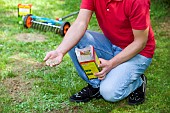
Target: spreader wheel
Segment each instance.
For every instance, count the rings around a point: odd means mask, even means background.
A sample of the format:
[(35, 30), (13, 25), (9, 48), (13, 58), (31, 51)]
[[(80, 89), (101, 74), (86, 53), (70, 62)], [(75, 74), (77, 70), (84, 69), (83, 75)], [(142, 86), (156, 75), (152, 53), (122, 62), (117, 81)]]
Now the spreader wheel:
[(60, 35), (63, 36), (65, 35), (67, 31), (70, 27), (70, 23), (68, 22), (64, 22), (61, 26), (60, 31)]
[(25, 16), (24, 19), (24, 27), (29, 28), (31, 27), (33, 23), (32, 22), (32, 16), (31, 18), (32, 14), (29, 14)]

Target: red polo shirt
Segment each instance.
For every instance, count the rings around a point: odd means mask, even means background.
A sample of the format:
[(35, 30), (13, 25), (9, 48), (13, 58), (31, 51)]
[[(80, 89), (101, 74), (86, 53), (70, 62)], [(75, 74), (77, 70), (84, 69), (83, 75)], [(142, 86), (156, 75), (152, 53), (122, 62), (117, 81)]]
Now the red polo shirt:
[(149, 58), (152, 58), (154, 53), (155, 47), (154, 33), (153, 32), (150, 23), (150, 11), (149, 13), (150, 7), (150, 0), (82, 0), (82, 2), (80, 8), (82, 9), (86, 9), (94, 11), (100, 27), (102, 30), (104, 34), (112, 43), (113, 44), (118, 46), (123, 49), (133, 42), (134, 38), (133, 34), (132, 29), (140, 30), (144, 30), (145, 29), (149, 26), (149, 31), (148, 40), (146, 46), (140, 53), (140, 54), (145, 56)]

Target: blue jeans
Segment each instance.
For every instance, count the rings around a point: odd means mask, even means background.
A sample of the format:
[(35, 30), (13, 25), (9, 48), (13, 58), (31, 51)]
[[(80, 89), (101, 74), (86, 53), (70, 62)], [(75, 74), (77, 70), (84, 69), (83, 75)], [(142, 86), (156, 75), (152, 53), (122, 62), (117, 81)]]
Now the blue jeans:
[(108, 60), (112, 58), (117, 54), (122, 51), (122, 49), (112, 44), (103, 34), (95, 32), (90, 31), (86, 31), (86, 32), (78, 44), (69, 51), (69, 54), (80, 77), (95, 88), (100, 87), (100, 93), (106, 101), (115, 102), (123, 99), (127, 97), (129, 94), (142, 85), (143, 82), (140, 76), (140, 75), (144, 73), (144, 72), (150, 64), (152, 60), (153, 59), (149, 58), (143, 56), (139, 54), (127, 61), (112, 69), (106, 76), (104, 80), (95, 79), (89, 80), (85, 74), (85, 73), (78, 62), (77, 58), (75, 54), (75, 48), (83, 48), (87, 46), (88, 45), (93, 45), (97, 54), (98, 57), (103, 59)]

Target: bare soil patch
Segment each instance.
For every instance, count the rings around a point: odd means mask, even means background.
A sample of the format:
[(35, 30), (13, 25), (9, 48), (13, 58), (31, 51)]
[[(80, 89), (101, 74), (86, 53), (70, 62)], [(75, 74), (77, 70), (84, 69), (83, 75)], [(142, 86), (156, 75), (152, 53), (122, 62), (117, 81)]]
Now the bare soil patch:
[(37, 33), (19, 33), (21, 34), (17, 34), (16, 37), (17, 40), (25, 42), (44, 42), (46, 38), (45, 36)]
[(12, 62), (6, 66), (10, 68), (10, 70), (17, 76), (10, 78), (5, 78), (7, 79), (3, 80), (3, 84), (4, 84), (7, 90), (13, 101), (20, 102), (22, 102), (25, 98), (29, 98), (30, 92), (31, 91), (35, 81), (40, 80), (40, 78), (29, 79), (23, 78), (25, 77), (21, 75), (23, 75), (27, 72), (29, 71), (33, 71), (35, 69), (39, 69), (43, 67), (45, 65), (42, 63), (40, 63), (32, 59), (28, 58), (21, 57), (23, 56), (19, 54), (16, 55), (12, 56), (11, 55)]
[[(52, 110), (48, 113), (70, 113), (68, 112), (75, 113), (79, 113), (82, 109), (83, 108), (78, 106), (74, 106), (70, 108), (69, 107), (65, 107), (61, 110)], [(65, 106), (64, 104), (63, 106)]]
[(25, 54), (19, 53), (21, 54), (17, 54), (15, 55), (10, 57), (11, 61), (8, 65), (8, 66), (12, 72), (17, 73), (19, 75), (25, 74), (24, 73), (35, 69), (39, 69), (43, 67), (44, 65), (45, 67), (45, 64), (37, 61), (33, 59), (29, 58), (27, 58), (29, 57)]
[(156, 32), (159, 33), (163, 33), (161, 32), (165, 33), (162, 35), (167, 37), (170, 38), (170, 31), (169, 33), (170, 25), (170, 17), (166, 17), (163, 22), (160, 22), (156, 27)]
[(28, 97), (29, 96), (29, 92), (31, 91), (33, 84), (34, 80), (25, 80), (20, 76), (16, 76), (18, 77), (10, 78), (9, 78), (3, 81), (4, 85), (6, 86), (7, 90), (8, 91), (10, 96), (11, 96), (12, 100), (20, 103), (21, 102), (24, 100), (24, 97)]

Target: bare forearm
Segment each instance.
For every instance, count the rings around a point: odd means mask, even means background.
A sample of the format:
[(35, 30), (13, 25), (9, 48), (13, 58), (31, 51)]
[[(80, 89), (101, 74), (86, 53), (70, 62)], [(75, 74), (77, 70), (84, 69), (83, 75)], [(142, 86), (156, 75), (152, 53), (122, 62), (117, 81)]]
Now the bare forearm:
[(145, 44), (143, 44), (140, 42), (134, 42), (132, 43), (123, 50), (117, 55), (109, 61), (113, 62), (111, 63), (113, 68), (126, 61), (130, 59), (139, 53), (145, 46)]
[(113, 68), (126, 61), (130, 59), (136, 55), (145, 48), (148, 38), (148, 36), (149, 26), (147, 29), (143, 30), (133, 30), (134, 36), (135, 37), (133, 42), (130, 44), (123, 50), (117, 55), (109, 61), (111, 62)]
[(80, 11), (76, 20), (73, 24), (69, 29), (66, 34), (62, 42), (56, 50), (57, 51), (63, 54), (64, 55), (73, 47), (75, 46), (84, 34), (88, 26), (88, 24), (92, 15), (92, 11), (84, 9), (80, 9)]
[(75, 22), (68, 31), (64, 38), (62, 42), (56, 50), (62, 52), (60, 53), (66, 54), (70, 49), (76, 45), (83, 35), (87, 27), (87, 25), (85, 25), (82, 23)]

